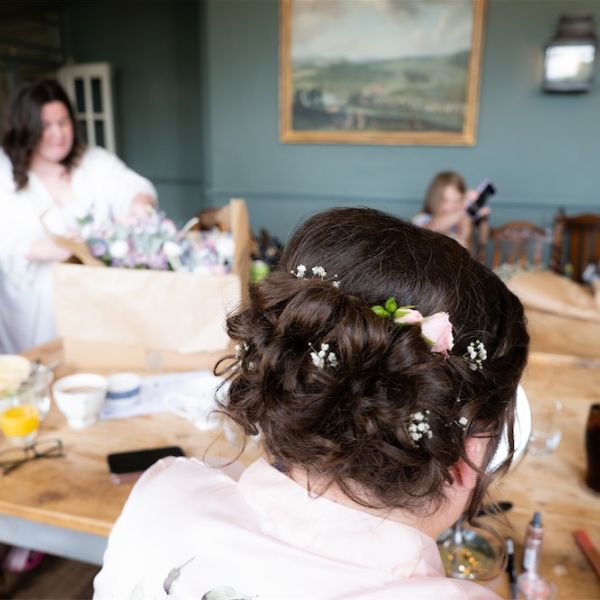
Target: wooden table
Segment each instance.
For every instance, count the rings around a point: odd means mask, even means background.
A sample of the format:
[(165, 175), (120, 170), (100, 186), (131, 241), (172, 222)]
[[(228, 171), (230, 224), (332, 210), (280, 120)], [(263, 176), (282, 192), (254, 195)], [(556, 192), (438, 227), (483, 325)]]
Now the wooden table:
[[(600, 598), (600, 582), (574, 541), (573, 530), (585, 529), (596, 546), (600, 549), (600, 496), (587, 489), (584, 483), (586, 461), (584, 435), (590, 404), (600, 401), (600, 361), (533, 352), (522, 383), (533, 406), (559, 399), (563, 403), (562, 440), (557, 450), (549, 456), (527, 455), (514, 471), (498, 484), (492, 492), (497, 500), (510, 500), (515, 506), (507, 515), (509, 527), (500, 528), (504, 534), (514, 538), (517, 548), (517, 559), (520, 567), (526, 529), (534, 511), (541, 511), (545, 532), (541, 564), (541, 573), (558, 587), (558, 598), (585, 599)], [(504, 597), (508, 597), (507, 576), (503, 573), (487, 585)]]
[[(572, 538), (572, 530), (584, 528), (600, 548), (600, 497), (587, 490), (583, 483), (585, 460), (583, 434), (590, 404), (600, 401), (600, 361), (551, 354), (533, 353), (525, 375), (524, 386), (533, 405), (559, 398), (564, 403), (563, 438), (557, 451), (549, 457), (526, 456), (519, 466), (493, 491), (497, 499), (513, 501), (515, 507), (507, 516), (513, 529), (505, 532), (515, 539), (519, 564), (526, 526), (535, 510), (542, 511), (546, 534), (542, 558), (541, 572), (558, 586), (559, 598), (583, 599), (600, 597), (600, 584)], [(103, 544), (131, 489), (130, 485), (115, 486), (109, 479), (105, 457), (110, 452), (162, 445), (179, 444), (190, 456), (201, 456), (216, 438), (209, 455), (231, 456), (233, 449), (220, 435), (202, 433), (181, 418), (166, 414), (148, 416), (118, 421), (101, 421), (84, 430), (71, 430), (63, 417), (53, 406), (40, 432), (40, 437), (61, 437), (68, 457), (61, 459), (31, 462), (3, 479), (0, 488), (0, 520), (11, 518), (28, 523), (55, 528), (65, 534), (95, 536)], [(39, 356), (50, 362), (60, 357), (60, 344), (53, 343), (28, 354), (34, 358)], [(509, 597), (504, 573), (486, 584), (504, 597)], [(52, 549), (55, 553), (69, 556), (82, 551), (64, 536), (61, 547)], [(64, 376), (69, 370), (59, 369), (57, 376)], [(89, 562), (98, 562), (92, 555)]]
[[(222, 432), (202, 432), (180, 417), (165, 413), (119, 420), (99, 421), (84, 429), (77, 430), (69, 427), (64, 417), (52, 402), (51, 410), (40, 428), (38, 439), (60, 438), (64, 444), (65, 458), (31, 461), (5, 477), (0, 477), (0, 540), (25, 545), (72, 558), (77, 558), (100, 564), (106, 539), (132, 488), (132, 484), (115, 485), (110, 479), (106, 459), (108, 453), (162, 446), (179, 445), (188, 456), (235, 457), (238, 451), (225, 438)], [(47, 365), (62, 358), (60, 342), (53, 342), (26, 353), (32, 359), (41, 358)], [(70, 373), (72, 369), (59, 367), (56, 372), (57, 379)], [(73, 533), (68, 544), (59, 539), (62, 532)], [(248, 451), (241, 459), (248, 461), (252, 457)], [(5, 440), (0, 440), (0, 449), (7, 447)], [(34, 530), (26, 525), (36, 524)], [(14, 539), (17, 535), (28, 539)]]

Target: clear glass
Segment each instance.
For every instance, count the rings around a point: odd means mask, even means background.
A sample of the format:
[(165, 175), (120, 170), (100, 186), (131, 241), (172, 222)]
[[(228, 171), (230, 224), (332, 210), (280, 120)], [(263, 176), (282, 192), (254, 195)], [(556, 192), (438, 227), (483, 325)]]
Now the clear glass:
[(18, 392), (19, 396), (36, 407), (38, 411), (40, 422), (44, 420), (49, 411), (51, 404), (50, 388), (53, 380), (53, 371), (40, 363), (33, 363), (31, 374), (28, 378), (22, 385)]
[(479, 579), (491, 576), (498, 567), (499, 550), (484, 536), (465, 526), (464, 518), (461, 518), (450, 528), (441, 534), (437, 541), (444, 568), (447, 576), (462, 579)]
[(0, 429), (8, 441), (13, 444), (26, 445), (32, 444), (36, 437), (38, 432), (40, 420), (39, 413), (37, 407), (32, 403), (28, 397), (22, 397), (18, 394), (13, 397), (11, 405), (3, 410), (0, 416)]
[(528, 447), (528, 451), (532, 454), (540, 456), (552, 454), (558, 446), (561, 440), (562, 434), (560, 421), (562, 410), (562, 403), (558, 400), (548, 400), (532, 404), (532, 430)]
[(518, 598), (525, 600), (552, 600), (556, 598), (557, 589), (555, 585), (535, 572), (526, 571), (517, 578), (517, 590)]

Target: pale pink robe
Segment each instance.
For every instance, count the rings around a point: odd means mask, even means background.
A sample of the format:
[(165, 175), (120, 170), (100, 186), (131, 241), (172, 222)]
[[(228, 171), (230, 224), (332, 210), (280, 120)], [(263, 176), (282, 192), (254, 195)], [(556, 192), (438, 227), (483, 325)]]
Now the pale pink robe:
[[(323, 498), (310, 497), (305, 489), (261, 459), (245, 470), (238, 483), (220, 470), (210, 468), (195, 459), (164, 459), (145, 473), (133, 490), (110, 536), (102, 570), (94, 580), (95, 598), (185, 598), (201, 600), (207, 592), (228, 586), (238, 592), (233, 596), (211, 594), (208, 598), (255, 598), (259, 600), (308, 599), (412, 599), (498, 598), (493, 593), (473, 583), (444, 577), (441, 561), (434, 540), (414, 528), (367, 514)], [(192, 558), (171, 586), (169, 597), (164, 590), (164, 583), (171, 569), (182, 565)]]

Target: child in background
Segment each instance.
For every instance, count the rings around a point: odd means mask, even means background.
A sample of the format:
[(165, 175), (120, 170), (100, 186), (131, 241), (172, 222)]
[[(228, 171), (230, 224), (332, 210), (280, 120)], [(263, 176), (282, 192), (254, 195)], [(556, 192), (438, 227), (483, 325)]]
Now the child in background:
[[(422, 210), (412, 220), (413, 224), (450, 236), (466, 248), (470, 248), (471, 237), (473, 225), (473, 219), (466, 211), (469, 205), (477, 199), (477, 192), (473, 190), (468, 190), (464, 178), (456, 172), (448, 171), (438, 173), (431, 182), (428, 188)], [(477, 219), (489, 215), (490, 211), (489, 207), (484, 207), (477, 214)]]

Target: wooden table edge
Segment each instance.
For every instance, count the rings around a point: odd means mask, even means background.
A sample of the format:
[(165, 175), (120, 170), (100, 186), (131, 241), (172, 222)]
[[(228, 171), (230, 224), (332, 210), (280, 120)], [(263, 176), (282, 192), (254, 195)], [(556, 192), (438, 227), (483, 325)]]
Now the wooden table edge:
[(51, 526), (104, 537), (108, 537), (113, 526), (113, 523), (81, 517), (73, 516), (66, 517), (61, 514), (51, 510), (34, 509), (17, 507), (13, 504), (4, 502), (0, 500), (0, 515), (19, 518)]

